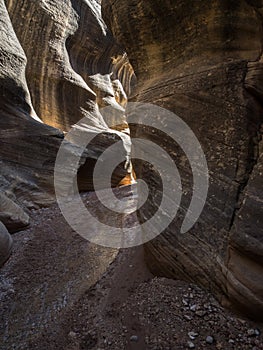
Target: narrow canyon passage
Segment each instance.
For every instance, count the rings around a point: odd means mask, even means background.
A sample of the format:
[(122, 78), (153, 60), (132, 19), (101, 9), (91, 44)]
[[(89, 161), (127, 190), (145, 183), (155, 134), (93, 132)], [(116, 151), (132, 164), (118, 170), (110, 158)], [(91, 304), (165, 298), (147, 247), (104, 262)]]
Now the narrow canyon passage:
[(263, 123), (263, 0), (11, 0), (0, 0), (0, 350), (176, 350), (180, 349), (263, 350), (263, 143), (262, 139)]

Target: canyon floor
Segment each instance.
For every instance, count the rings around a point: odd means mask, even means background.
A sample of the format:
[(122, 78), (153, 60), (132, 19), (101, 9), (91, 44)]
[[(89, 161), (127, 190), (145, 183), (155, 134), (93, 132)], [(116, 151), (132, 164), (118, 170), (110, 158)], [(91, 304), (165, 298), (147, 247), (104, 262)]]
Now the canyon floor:
[(78, 302), (64, 316), (59, 332), (55, 334), (48, 333), (44, 336), (42, 344), (33, 344), (32, 349), (46, 349), (52, 344), (54, 349), (78, 350), (83, 349), (118, 349), (141, 350), (145, 349), (158, 350), (171, 350), (195, 348), (200, 349), (220, 349), (224, 350), (233, 349), (263, 349), (262, 324), (257, 324), (239, 317), (228, 311), (224, 310), (210, 294), (194, 285), (180, 281), (176, 281), (152, 276), (144, 264), (142, 247), (121, 251), (116, 259), (107, 272), (96, 285), (88, 290)]
[[(143, 247), (137, 247), (118, 251), (108, 248), (101, 248), (94, 245), (89, 245), (90, 255), (85, 255), (85, 261), (78, 255), (83, 244), (87, 247), (88, 243), (72, 231), (65, 222), (57, 206), (51, 208), (32, 211), (31, 216), (32, 222), (31, 227), (14, 235), (15, 246), (13, 254), (0, 273), (1, 288), (0, 293), (2, 331), (0, 345), (1, 350), (17, 349), (40, 350), (65, 350), (112, 349), (116, 350), (133, 349), (139, 350), (216, 349), (221, 350), (240, 349), (263, 350), (263, 325), (246, 319), (222, 308), (212, 295), (196, 286), (185, 282), (156, 277), (150, 273), (144, 262)], [(71, 284), (78, 284), (82, 274), (89, 274), (91, 278), (89, 284), (84, 286), (80, 283), (80, 288), (67, 287), (69, 291), (64, 299), (59, 305), (49, 301), (56, 293), (59, 298), (59, 285), (65, 285), (67, 276), (71, 276)], [(97, 282), (95, 273), (91, 274), (96, 268), (102, 274)], [(49, 303), (53, 309), (53, 316), (49, 317)], [(35, 316), (39, 313), (39, 306), (43, 308), (40, 319)], [(72, 296), (72, 290), (79, 290), (79, 295)], [(43, 290), (43, 282), (46, 289), (51, 291), (45, 294)], [(110, 266), (106, 267), (106, 262), (111, 260)], [(37, 303), (38, 298), (42, 301), (41, 306)], [(75, 299), (74, 303), (70, 303), (70, 298)], [(22, 309), (31, 310), (26, 312)]]

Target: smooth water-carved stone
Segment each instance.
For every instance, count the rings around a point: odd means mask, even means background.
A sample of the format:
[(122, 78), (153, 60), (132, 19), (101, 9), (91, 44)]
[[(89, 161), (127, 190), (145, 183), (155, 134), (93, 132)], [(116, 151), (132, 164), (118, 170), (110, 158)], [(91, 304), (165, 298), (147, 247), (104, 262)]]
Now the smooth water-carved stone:
[[(54, 167), (58, 150), (66, 134), (52, 126), (60, 127), (64, 132), (69, 130), (80, 120), (84, 131), (92, 135), (95, 129), (101, 133), (86, 149), (79, 165), (78, 181), (80, 190), (89, 190), (93, 189), (92, 178), (94, 164), (103, 151), (111, 144), (118, 141), (122, 142), (121, 152), (127, 153), (126, 141), (114, 129), (121, 130), (128, 125), (125, 120), (123, 107), (127, 101), (122, 82), (129, 92), (133, 71), (125, 53), (116, 43), (100, 16), (100, 5), (94, 1), (65, 1), (62, 7), (60, 1), (41, 1), (37, 2), (25, 1), (0, 1), (1, 32), (0, 37), (0, 88), (1, 92), (0, 107), (0, 189), (22, 207), (33, 208), (48, 206), (55, 201), (54, 180)], [(113, 174), (112, 186), (117, 186), (128, 172), (121, 164)], [(103, 103), (114, 106), (116, 113), (105, 120), (99, 110)], [(68, 155), (74, 155), (78, 145), (74, 145), (75, 140), (69, 140), (67, 145)], [(42, 124), (40, 119), (50, 125)]]
[[(120, 80), (120, 84), (125, 84), (124, 89), (129, 92), (130, 81), (133, 76), (133, 71), (124, 52), (118, 45), (107, 28), (101, 17), (101, 9), (99, 4), (93, 0), (88, 1), (80, 0), (65, 0), (62, 7), (60, 1), (16, 1), (6, 0), (7, 7), (15, 31), (27, 57), (28, 62), (26, 72), (27, 81), (32, 98), (33, 105), (39, 117), (47, 124), (67, 131), (83, 117), (89, 118), (89, 126), (103, 125), (103, 120), (96, 106), (102, 107), (106, 105), (112, 105), (124, 115), (124, 111), (121, 105), (116, 102), (115, 95), (115, 79)], [(38, 47), (31, 45), (36, 42)]]

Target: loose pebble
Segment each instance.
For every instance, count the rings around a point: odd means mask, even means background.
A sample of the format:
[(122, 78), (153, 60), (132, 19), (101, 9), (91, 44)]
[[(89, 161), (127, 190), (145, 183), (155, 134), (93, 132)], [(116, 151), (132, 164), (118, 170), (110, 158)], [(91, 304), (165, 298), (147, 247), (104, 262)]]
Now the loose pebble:
[(194, 340), (198, 335), (198, 333), (194, 332), (189, 332), (188, 335), (191, 340)]
[(206, 339), (206, 343), (211, 344), (213, 344), (214, 340), (215, 339), (211, 336), (207, 336)]
[(138, 342), (139, 339), (137, 335), (133, 335), (130, 337), (130, 341), (134, 342)]
[(192, 317), (188, 315), (184, 315), (184, 317), (187, 321), (191, 321), (192, 319)]
[(260, 331), (257, 329), (249, 329), (247, 332), (248, 336), (250, 337), (255, 336), (259, 336), (260, 335)]
[(192, 305), (191, 307), (190, 305), (190, 310), (194, 312), (196, 311), (197, 307), (197, 305)]
[(189, 349), (191, 349), (195, 348), (195, 344), (193, 342), (189, 342), (189, 340), (187, 344)]
[(72, 338), (76, 337), (77, 334), (75, 332), (71, 331), (70, 331), (68, 335), (68, 336)]

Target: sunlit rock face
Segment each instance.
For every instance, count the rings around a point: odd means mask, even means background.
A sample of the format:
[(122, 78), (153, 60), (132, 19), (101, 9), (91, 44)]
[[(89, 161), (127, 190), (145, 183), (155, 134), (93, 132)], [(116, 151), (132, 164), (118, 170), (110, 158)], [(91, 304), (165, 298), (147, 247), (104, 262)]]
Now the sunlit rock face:
[(34, 107), (38, 115), (45, 123), (67, 131), (75, 123), (85, 116), (89, 117), (89, 123), (96, 126), (102, 122), (96, 106), (114, 105), (123, 116), (123, 108), (122, 103), (118, 103), (115, 97), (120, 96), (120, 100), (125, 99), (129, 89), (130, 83), (133, 73), (132, 69), (123, 50), (118, 46), (101, 18), (100, 5), (96, 0), (86, 1), (82, 0), (50, 1), (18, 1), (6, 0), (7, 7), (15, 31), (27, 57), (28, 62), (26, 70), (26, 76)]
[[(53, 172), (57, 153), (66, 132), (70, 130), (74, 124), (82, 120), (81, 127), (84, 134), (95, 130), (102, 134), (88, 146), (81, 158), (78, 178), (79, 190), (92, 190), (92, 170), (97, 158), (110, 144), (120, 141), (122, 142), (121, 152), (126, 153), (130, 137), (124, 137), (114, 129), (121, 131), (128, 126), (124, 116), (124, 109), (134, 74), (125, 52), (118, 46), (101, 18), (99, 1), (8, 1), (0, 0), (1, 13), (0, 54), (0, 111), (1, 115), (0, 124), (0, 191), (15, 204), (6, 211), (1, 209), (1, 219), (8, 221), (13, 210), (13, 217), (17, 214), (15, 205), (18, 204), (25, 208), (36, 208), (49, 205), (55, 201)], [(127, 173), (122, 163), (112, 176), (112, 185), (117, 186)], [(68, 141), (68, 156), (80, 151), (72, 138), (65, 136)], [(104, 119), (99, 109), (108, 105), (113, 106), (116, 112)], [(20, 227), (24, 227), (25, 223), (22, 219)], [(103, 188), (103, 176), (101, 183)]]
[[(56, 129), (50, 127), (32, 118), (35, 114), (33, 109), (25, 76), (26, 60), (25, 54), (14, 32), (4, 1), (0, 1), (0, 8), (1, 29), (0, 52), (1, 65), (0, 76), (0, 88), (1, 92), (0, 103), (0, 159), (1, 163), (0, 174), (0, 190), (12, 200), (18, 200), (22, 205), (29, 206), (33, 203), (40, 203), (45, 204), (51, 200), (51, 190), (53, 186), (52, 165), (55, 161), (55, 157), (63, 136), (62, 132)], [(1, 206), (3, 210), (8, 209)]]
[[(206, 157), (210, 175), (208, 196), (202, 215), (192, 229), (187, 234), (180, 234), (180, 228), (192, 195), (193, 181), (189, 164), (181, 149), (164, 135), (145, 127), (132, 127), (132, 135), (152, 140), (167, 150), (175, 161), (180, 172), (184, 194), (178, 215), (171, 225), (157, 238), (146, 245), (145, 249), (149, 267), (157, 274), (194, 281), (213, 291), (224, 304), (238, 308), (254, 317), (262, 318), (263, 312), (263, 264), (263, 235), (262, 140), (262, 81), (263, 77), (262, 40), (262, 23), (263, 1), (215, 0), (211, 1), (157, 0), (148, 1), (122, 0), (103, 0), (103, 16), (118, 41), (123, 44), (136, 74), (138, 84), (131, 100), (153, 103), (172, 111), (185, 121), (199, 139)], [(156, 184), (153, 190), (157, 192), (161, 185), (156, 172), (146, 163), (135, 167), (136, 174), (150, 184)], [(153, 193), (139, 213), (143, 220), (149, 218), (159, 202), (155, 202), (158, 197)]]

